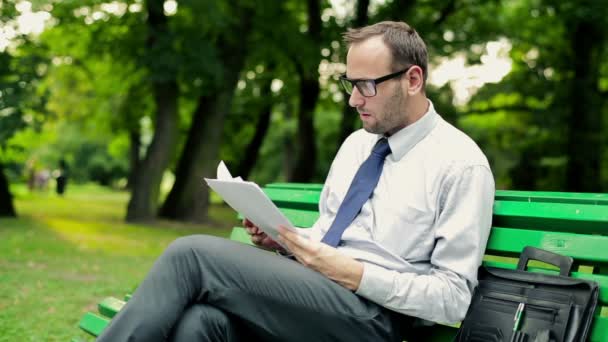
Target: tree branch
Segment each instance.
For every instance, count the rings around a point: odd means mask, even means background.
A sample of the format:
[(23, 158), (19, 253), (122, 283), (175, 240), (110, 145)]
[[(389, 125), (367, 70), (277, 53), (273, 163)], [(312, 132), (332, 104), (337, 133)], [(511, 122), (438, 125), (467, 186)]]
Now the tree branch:
[(358, 0), (356, 6), (356, 10), (354, 23), (353, 23), (355, 27), (362, 27), (368, 24), (368, 18), (369, 17), (368, 12), (370, 0)]
[(483, 109), (472, 109), (465, 113), (463, 113), (464, 115), (477, 114), (483, 114), (496, 112), (501, 111), (506, 111), (517, 112), (515, 111), (532, 112), (542, 110), (542, 108), (536, 108), (525, 105), (509, 105), (505, 106), (488, 107)]
[(456, 0), (450, 0), (447, 5), (443, 8), (438, 19), (433, 23), (433, 26), (438, 26), (440, 25), (447, 20), (449, 16), (456, 12)]

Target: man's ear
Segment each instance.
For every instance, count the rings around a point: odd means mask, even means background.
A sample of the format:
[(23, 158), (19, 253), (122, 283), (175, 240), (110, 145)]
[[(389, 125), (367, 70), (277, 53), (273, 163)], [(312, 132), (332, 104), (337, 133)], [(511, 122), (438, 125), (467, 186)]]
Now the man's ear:
[(424, 87), (424, 77), (423, 70), (419, 66), (415, 65), (410, 68), (410, 69), (406, 74), (406, 78), (409, 82), (407, 88), (408, 94), (413, 95), (417, 93), (422, 92)]

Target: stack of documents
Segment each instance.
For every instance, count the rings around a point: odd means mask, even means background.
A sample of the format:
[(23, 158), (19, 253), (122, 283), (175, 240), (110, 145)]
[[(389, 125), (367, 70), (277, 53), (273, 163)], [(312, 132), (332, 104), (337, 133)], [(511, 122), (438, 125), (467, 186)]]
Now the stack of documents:
[(278, 241), (278, 227), (283, 226), (297, 233), (298, 231), (293, 225), (280, 211), (256, 183), (242, 180), (240, 176), (233, 178), (222, 160), (217, 167), (217, 179), (211, 179), (205, 178), (206, 183), (216, 192), (220, 195), (225, 202), (238, 212), (248, 219), (285, 248), (285, 246)]

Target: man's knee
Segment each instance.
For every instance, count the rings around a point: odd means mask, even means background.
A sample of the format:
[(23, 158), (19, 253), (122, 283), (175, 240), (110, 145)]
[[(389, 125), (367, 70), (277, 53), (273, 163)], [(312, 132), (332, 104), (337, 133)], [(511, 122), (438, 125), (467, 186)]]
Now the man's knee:
[(204, 304), (194, 304), (187, 309), (174, 327), (171, 340), (174, 341), (235, 341), (236, 337), (235, 335), (236, 331), (230, 318), (222, 311), (212, 306)]
[(167, 248), (164, 253), (167, 256), (180, 256), (186, 254), (190, 254), (196, 250), (211, 251), (213, 247), (218, 245), (224, 243), (225, 239), (219, 238), (214, 236), (202, 235), (191, 235), (178, 238), (171, 243)]
[(169, 245), (167, 249), (170, 250), (172, 249), (181, 250), (187, 249), (199, 246), (202, 244), (207, 244), (211, 242), (208, 240), (213, 240), (218, 239), (217, 237), (205, 235), (190, 235), (186, 236), (180, 237), (176, 239)]

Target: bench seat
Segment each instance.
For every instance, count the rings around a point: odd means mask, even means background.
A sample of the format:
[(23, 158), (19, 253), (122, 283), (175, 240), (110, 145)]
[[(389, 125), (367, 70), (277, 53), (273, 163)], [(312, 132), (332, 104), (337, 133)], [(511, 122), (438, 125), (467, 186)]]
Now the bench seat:
[[(496, 191), (492, 227), (483, 263), (489, 266), (515, 269), (520, 252), (526, 246), (533, 246), (572, 257), (575, 261), (571, 277), (597, 281), (600, 285), (600, 302), (592, 328), (590, 342), (608, 342), (608, 194), (554, 192), (504, 191)], [(312, 226), (318, 217), (318, 205), (322, 184), (288, 183), (270, 183), (263, 189), (266, 193), (293, 224), (299, 227), (306, 228)], [(80, 327), (92, 335), (97, 336), (124, 304), (128, 297), (123, 300), (108, 297), (98, 304), (99, 314), (87, 313), (80, 322)], [(437, 325), (420, 329), (414, 336), (425, 336), (420, 340), (444, 342), (452, 341), (455, 335), (456, 326)], [(533, 260), (528, 269), (533, 272), (557, 273), (557, 268)], [(230, 235), (230, 239), (251, 244), (249, 237), (243, 228), (235, 226)]]

